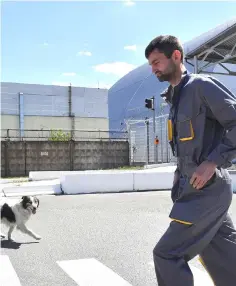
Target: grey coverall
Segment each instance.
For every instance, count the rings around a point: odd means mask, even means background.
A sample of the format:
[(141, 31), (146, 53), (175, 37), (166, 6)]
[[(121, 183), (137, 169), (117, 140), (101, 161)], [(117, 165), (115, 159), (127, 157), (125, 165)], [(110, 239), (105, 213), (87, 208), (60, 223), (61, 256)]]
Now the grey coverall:
[[(174, 154), (177, 158), (177, 167), (176, 172), (178, 179), (172, 189), (171, 194), (173, 205), (170, 215), (171, 221), (169, 227), (153, 250), (153, 255), (158, 286), (194, 286), (193, 276), (187, 262), (198, 255), (216, 286), (236, 286), (236, 231), (228, 212), (233, 196), (231, 181), (227, 168), (231, 165), (231, 161), (236, 157), (236, 97), (220, 82), (209, 76), (190, 74), (186, 72), (183, 76), (179, 85), (171, 87), (162, 95), (171, 106), (168, 125), (169, 129), (169, 140)], [(197, 167), (205, 160), (211, 160), (216, 163), (217, 167), (213, 176), (201, 190), (194, 189), (189, 180)]]

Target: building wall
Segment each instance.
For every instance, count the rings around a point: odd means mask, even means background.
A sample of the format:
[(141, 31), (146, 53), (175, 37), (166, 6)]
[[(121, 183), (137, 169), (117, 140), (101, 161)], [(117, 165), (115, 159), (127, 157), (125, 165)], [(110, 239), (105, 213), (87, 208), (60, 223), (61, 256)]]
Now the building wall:
[[(108, 121), (108, 90), (104, 89), (76, 87), (71, 87), (71, 94), (69, 87), (46, 85), (11, 83), (1, 83), (1, 129), (42, 129), (57, 129), (72, 130), (70, 129), (108, 130), (109, 126)], [(74, 117), (73, 121), (70, 115)]]
[[(31, 116), (25, 116), (24, 121), (25, 129), (36, 129), (40, 130), (43, 129), (47, 130), (52, 129), (60, 129), (71, 130), (71, 117), (53, 117)], [(108, 130), (108, 118), (80, 118), (76, 117), (75, 120), (75, 129), (80, 130), (91, 130), (95, 129), (99, 130)], [(1, 129), (19, 129), (19, 116), (9, 115), (1, 115)]]
[[(47, 85), (12, 83), (7, 83), (3, 82), (1, 85), (1, 114), (7, 114), (18, 115), (20, 110), (19, 105), (20, 105), (19, 94), (20, 92), (23, 96), (23, 110), (25, 115), (52, 116), (69, 116), (69, 87), (48, 85)], [(95, 88), (73, 87), (71, 89), (71, 112), (77, 117), (96, 117), (108, 118), (108, 105), (107, 101), (108, 95), (108, 90)]]
[(19, 127), (19, 116), (13, 115), (1, 115), (1, 129), (18, 129)]

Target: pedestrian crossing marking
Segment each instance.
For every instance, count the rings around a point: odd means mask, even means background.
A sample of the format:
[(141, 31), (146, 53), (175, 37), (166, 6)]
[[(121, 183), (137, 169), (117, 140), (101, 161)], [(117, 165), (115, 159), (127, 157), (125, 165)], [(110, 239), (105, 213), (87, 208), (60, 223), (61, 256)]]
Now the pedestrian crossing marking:
[(80, 286), (133, 286), (126, 281), (121, 277), (109, 268), (107, 267), (97, 260), (93, 258), (87, 259), (72, 260), (62, 261), (57, 261), (58, 265)]
[(0, 276), (0, 285), (3, 286), (10, 286), (8, 285), (15, 286), (21, 286), (21, 284), (16, 272), (8, 256), (6, 255), (0, 255), (0, 269), (1, 267)]

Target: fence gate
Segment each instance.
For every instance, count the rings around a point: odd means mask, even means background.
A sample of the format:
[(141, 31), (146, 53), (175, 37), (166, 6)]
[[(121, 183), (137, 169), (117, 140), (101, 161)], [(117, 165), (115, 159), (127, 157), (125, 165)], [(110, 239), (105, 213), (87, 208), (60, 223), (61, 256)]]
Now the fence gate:
[[(155, 121), (156, 127), (156, 134), (154, 134), (153, 125), (153, 121), (151, 117), (145, 120), (128, 120), (127, 125), (128, 130), (129, 134), (130, 158), (130, 165), (138, 165), (160, 163), (166, 163), (171, 161), (172, 156), (172, 152), (168, 142), (168, 133), (167, 128), (168, 114), (156, 117)], [(155, 144), (156, 137), (159, 141), (159, 144)]]

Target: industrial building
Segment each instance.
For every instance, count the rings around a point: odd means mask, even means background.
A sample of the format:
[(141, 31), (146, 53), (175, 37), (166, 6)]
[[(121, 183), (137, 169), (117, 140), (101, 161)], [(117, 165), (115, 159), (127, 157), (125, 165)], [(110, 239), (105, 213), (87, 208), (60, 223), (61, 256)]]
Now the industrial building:
[[(112, 129), (125, 130), (129, 131), (130, 147), (130, 159), (131, 163), (136, 164), (164, 162), (170, 162), (172, 155), (168, 144), (167, 131), (167, 119), (169, 107), (159, 95), (167, 88), (168, 83), (161, 83), (151, 71), (151, 67), (146, 63), (127, 74), (111, 87), (108, 94), (109, 128)], [(184, 63), (189, 72), (208, 74), (217, 78), (224, 84), (236, 95), (236, 19), (233, 19), (199, 36), (188, 42), (183, 44), (185, 56)], [(153, 127), (153, 111), (149, 109), (145, 108), (145, 100), (152, 97), (155, 99), (155, 130)], [(154, 144), (156, 136), (159, 140), (159, 144)]]
[[(28, 139), (48, 137), (51, 130), (56, 130), (60, 129), (71, 134), (75, 139), (80, 136), (87, 137), (90, 135), (94, 137), (95, 133), (90, 133), (98, 130), (107, 132), (109, 128), (108, 119), (108, 89), (90, 88), (67, 86), (61, 86), (19, 83), (3, 82), (1, 84), (1, 137), (20, 138)], [(109, 136), (104, 134), (102, 136)], [(81, 131), (86, 131), (86, 133)]]

